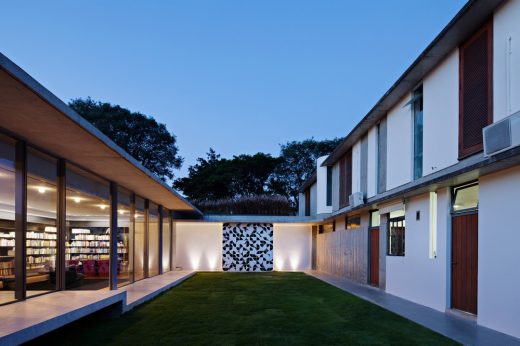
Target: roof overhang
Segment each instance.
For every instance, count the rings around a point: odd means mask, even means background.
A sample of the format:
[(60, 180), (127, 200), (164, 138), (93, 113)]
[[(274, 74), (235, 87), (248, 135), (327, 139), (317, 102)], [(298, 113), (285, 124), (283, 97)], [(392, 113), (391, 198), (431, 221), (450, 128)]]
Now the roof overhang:
[(371, 128), (379, 122), (387, 113), (394, 106), (416, 86), (422, 81), (424, 77), (434, 69), (456, 48), (466, 40), (488, 20), (495, 10), (504, 0), (470, 0), (457, 14), (391, 87), (368, 113), (334, 150), (322, 164), (322, 166), (330, 166), (334, 164)]
[(0, 53), (0, 128), (18, 138), (25, 140), (32, 145), (48, 153), (65, 159), (91, 172), (116, 183), (171, 210), (180, 211), (184, 213), (202, 215), (200, 211), (178, 193), (158, 178), (91, 124), (79, 115), (5, 56)]

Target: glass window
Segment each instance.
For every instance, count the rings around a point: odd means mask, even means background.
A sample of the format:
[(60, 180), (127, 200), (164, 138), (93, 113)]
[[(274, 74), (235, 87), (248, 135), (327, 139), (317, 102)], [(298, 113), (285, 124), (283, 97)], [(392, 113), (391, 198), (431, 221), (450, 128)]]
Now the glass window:
[(56, 160), (35, 150), (29, 149), (27, 156), (27, 218), (26, 241), (26, 295), (30, 296), (56, 290), (56, 264), (57, 242), (57, 169)]
[(133, 225), (131, 214), (131, 192), (122, 188), (118, 188), (118, 225), (117, 234), (118, 262), (117, 266), (118, 282), (118, 286), (122, 286), (131, 282), (132, 281), (133, 263), (132, 249)]
[(374, 211), (370, 212), (370, 226), (373, 227), (379, 227), (380, 225), (380, 216), (379, 211)]
[(360, 215), (355, 215), (351, 216), (347, 216), (345, 219), (345, 229), (349, 230), (350, 229), (359, 228), (361, 225), (361, 220)]
[(327, 189), (326, 204), (327, 206), (331, 206), (332, 204), (332, 177), (333, 167), (331, 166), (327, 166)]
[(65, 277), (67, 289), (94, 290), (108, 288), (109, 266), (110, 232), (110, 210), (109, 183), (72, 165), (67, 165), (66, 178), (66, 218), (67, 222), (66, 243), (66, 270)]
[(15, 262), (14, 258), (15, 254), (15, 150), (14, 141), (4, 136), (0, 135), (0, 304), (6, 303), (15, 300)]
[[(404, 211), (400, 211), (390, 213), (389, 225), (388, 230), (388, 238), (387, 240), (388, 244), (387, 255), (392, 256), (405, 256), (405, 222)], [(399, 216), (393, 216), (392, 213), (400, 214), (400, 212), (403, 212), (403, 215)]]
[(473, 183), (457, 187), (455, 187), (453, 191), (453, 212), (462, 212), (467, 211), (474, 210), (478, 209), (478, 194), (479, 188), (477, 183)]
[(159, 274), (159, 218), (158, 207), (155, 203), (151, 202), (149, 203), (148, 234), (148, 273), (149, 277), (151, 277)]
[(162, 231), (162, 266), (163, 272), (171, 271), (171, 248), (172, 244), (171, 237), (172, 232), (170, 224), (170, 213), (168, 209), (163, 209), (163, 216), (162, 223), (163, 221)]
[(414, 91), (412, 106), (413, 114), (413, 123), (414, 145), (414, 179), (422, 178), (423, 172), (423, 90), (422, 86)]
[(143, 198), (137, 197), (135, 199), (134, 229), (134, 242), (135, 240), (134, 249), (134, 276), (135, 280), (139, 280), (145, 277), (144, 265), (145, 255), (145, 233), (146, 229), (145, 222), (145, 202)]

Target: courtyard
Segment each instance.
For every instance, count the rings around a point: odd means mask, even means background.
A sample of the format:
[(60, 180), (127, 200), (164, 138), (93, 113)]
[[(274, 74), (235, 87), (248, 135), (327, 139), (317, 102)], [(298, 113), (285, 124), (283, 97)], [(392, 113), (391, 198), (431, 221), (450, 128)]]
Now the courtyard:
[(94, 315), (84, 318), (33, 341), (31, 345), (52, 344), (70, 345), (189, 344), (203, 345), (208, 344), (228, 345), (238, 344), (266, 344), (273, 345), (296, 344), (410, 344), (433, 345), (456, 344), (453, 341), (380, 307), (365, 301), (303, 273), (272, 272), (266, 273), (225, 273), (201, 272), (153, 300), (117, 317)]

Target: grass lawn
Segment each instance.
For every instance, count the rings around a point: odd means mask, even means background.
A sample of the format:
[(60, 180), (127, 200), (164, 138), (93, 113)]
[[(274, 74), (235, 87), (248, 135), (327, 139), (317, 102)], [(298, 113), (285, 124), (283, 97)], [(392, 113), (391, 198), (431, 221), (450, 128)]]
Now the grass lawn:
[(359, 344), (410, 344), (433, 345), (456, 344), (451, 340), (401, 317), (302, 273), (274, 273), (200, 273), (151, 301), (117, 318), (105, 319), (93, 317), (81, 320), (37, 340), (37, 344), (90, 345), (172, 345), (213, 344), (224, 345), (243, 344), (284, 345)]

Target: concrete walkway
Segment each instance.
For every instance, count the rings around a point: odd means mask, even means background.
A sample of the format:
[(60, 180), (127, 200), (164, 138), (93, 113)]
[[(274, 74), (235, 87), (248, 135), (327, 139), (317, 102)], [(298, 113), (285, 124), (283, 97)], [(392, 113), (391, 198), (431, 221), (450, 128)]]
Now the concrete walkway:
[(106, 289), (90, 291), (61, 291), (47, 294), (6, 305), (0, 307), (0, 346), (17, 345), (35, 338), (95, 312), (108, 308), (117, 313), (125, 312), (146, 301), (151, 299), (194, 275), (194, 271), (175, 271), (139, 281), (116, 290), (110, 290)]
[(455, 315), (444, 313), (438, 311), (395, 296), (378, 289), (356, 283), (347, 279), (316, 271), (306, 271), (305, 273), (379, 306), (384, 308), (461, 343), (467, 345), (520, 345), (520, 339), (515, 338), (482, 326), (477, 325), (476, 321)]

